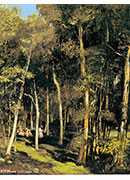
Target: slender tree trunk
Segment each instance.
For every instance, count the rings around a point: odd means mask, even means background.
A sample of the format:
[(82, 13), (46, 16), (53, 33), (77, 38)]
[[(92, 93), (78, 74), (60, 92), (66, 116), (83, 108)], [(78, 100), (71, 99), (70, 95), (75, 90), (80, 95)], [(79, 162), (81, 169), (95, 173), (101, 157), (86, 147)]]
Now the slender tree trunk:
[(11, 129), (11, 114), (9, 113), (8, 128), (8, 139), (10, 137)]
[(65, 132), (67, 121), (67, 108), (65, 108), (64, 113), (64, 130)]
[(84, 122), (83, 125), (83, 138), (82, 143), (80, 149), (78, 160), (78, 163), (82, 164), (80, 163), (83, 163), (81, 162), (86, 163), (87, 153), (88, 147), (87, 149), (88, 137), (89, 123), (89, 91), (86, 91), (85, 94), (85, 100), (86, 108), (84, 117), (83, 122)]
[(86, 107), (85, 113), (84, 126), (84, 138), (87, 142), (88, 137), (88, 133), (89, 121), (89, 91), (88, 89), (85, 93), (85, 109)]
[(70, 115), (69, 107), (67, 107), (66, 118), (66, 123), (69, 123), (70, 122), (70, 118), (69, 113)]
[(50, 122), (53, 123), (54, 119), (52, 112), (50, 112)]
[(107, 93), (106, 97), (106, 101), (105, 108), (107, 110), (109, 110), (109, 97)]
[(4, 143), (6, 146), (6, 130), (4, 122), (2, 122), (2, 126), (3, 134)]
[(31, 101), (31, 106), (30, 119), (30, 125), (31, 131), (34, 127), (33, 120), (33, 103)]
[[(11, 119), (12, 121), (11, 111), (9, 112), (8, 121), (8, 140), (9, 140), (11, 133)], [(9, 111), (11, 107), (10, 104), (10, 97), (9, 99)]]
[[(14, 114), (14, 119), (13, 128), (10, 139), (9, 140), (8, 147), (7, 145), (6, 155), (10, 155), (11, 153), (11, 148), (14, 141), (15, 136), (16, 132), (17, 125), (19, 112), (19, 107), (21, 106), (22, 96), (23, 98), (24, 89), (25, 79), (26, 77), (25, 76), (23, 77), (22, 78), (23, 81), (20, 88), (20, 92), (19, 97), (17, 103), (17, 108)], [(27, 60), (27, 64), (25, 68), (25, 72), (27, 73), (30, 63), (31, 57), (31, 53), (30, 51), (30, 55), (29, 55)]]
[(61, 94), (60, 85), (56, 77), (56, 75), (54, 71), (53, 73), (53, 77), (54, 83), (57, 89), (57, 94), (59, 95), (57, 95), (59, 107), (59, 112), (60, 126), (60, 133), (59, 144), (62, 145), (63, 143), (64, 132), (62, 131), (64, 131), (63, 122), (62, 106)]
[(101, 114), (103, 102), (103, 100), (101, 92), (100, 91), (100, 94), (99, 97), (100, 95), (99, 99), (100, 103), (99, 101), (99, 106), (98, 119), (98, 142), (102, 134), (102, 123)]
[(110, 37), (110, 35), (108, 23), (107, 18), (106, 21), (106, 42), (109, 43)]
[[(65, 107), (64, 111), (63, 115), (64, 113), (64, 133), (66, 128), (67, 122), (67, 113), (68, 109), (69, 108)], [(69, 98), (67, 87), (67, 82), (65, 85), (65, 99), (68, 100)]]
[(23, 110), (24, 112), (23, 113), (22, 120), (24, 125), (24, 129), (28, 128), (27, 127), (27, 117), (25, 113), (26, 113), (25, 109)]
[[(108, 94), (109, 90), (109, 83), (108, 85), (109, 81), (107, 78), (106, 83), (106, 100), (105, 109), (108, 110), (109, 110), (109, 98)], [(109, 29), (107, 19), (106, 20), (106, 43), (109, 43), (110, 37)], [(108, 60), (106, 63), (106, 74), (108, 70)], [(107, 61), (109, 58), (108, 56)]]
[(85, 65), (85, 52), (83, 42), (83, 30), (81, 24), (79, 27), (79, 34), (80, 48), (80, 73), (82, 78), (84, 78), (86, 74)]
[(50, 121), (52, 124), (54, 120), (53, 113), (53, 99), (51, 93), (50, 96)]
[(88, 144), (88, 140), (89, 126), (90, 125), (89, 122), (89, 90), (86, 90), (85, 95), (85, 111), (84, 126), (84, 143), (85, 141), (84, 150), (84, 158), (83, 156), (84, 163), (86, 160), (88, 155), (87, 150), (88, 146), (87, 148)]
[(49, 100), (49, 92), (47, 87), (47, 91), (46, 102), (47, 116), (46, 123), (46, 133), (48, 137), (50, 133), (49, 130), (49, 123), (50, 113)]
[(40, 113), (39, 108), (38, 97), (36, 89), (36, 85), (34, 81), (34, 92), (35, 100), (36, 114), (36, 124), (35, 133), (36, 131), (35, 138), (35, 149), (38, 150), (38, 145), (39, 131), (39, 123)]
[(130, 65), (129, 61), (130, 57), (130, 47), (129, 45), (128, 50), (127, 56), (125, 60), (124, 73), (124, 87), (123, 94), (122, 107), (123, 105), (122, 110), (122, 115), (121, 122), (120, 131), (122, 141), (124, 139), (125, 131), (125, 127), (127, 123), (128, 119), (128, 109), (129, 93), (129, 88), (130, 72)]
[(93, 123), (93, 151), (95, 154), (96, 150), (96, 144), (98, 141), (97, 137), (99, 136), (96, 136), (96, 123), (93, 119), (94, 123), (93, 121), (94, 125)]
[[(19, 111), (17, 108), (16, 111), (14, 114), (14, 119), (13, 128), (10, 139), (9, 140), (8, 146), (6, 151), (6, 155), (10, 155), (11, 153), (11, 148), (14, 141), (16, 131), (18, 118)], [(23, 85), (21, 85), (19, 99), (17, 103), (17, 106), (20, 107), (22, 98), (23, 97), (23, 93), (24, 89), (23, 90)]]
[[(85, 111), (83, 127), (83, 138), (82, 145), (81, 145), (78, 159), (78, 163), (86, 163), (87, 155), (87, 149), (88, 137), (89, 121), (89, 90), (88, 87), (85, 91), (84, 95), (85, 97), (85, 103), (84, 101)], [(83, 42), (83, 32), (82, 25), (80, 25), (79, 28), (79, 33), (80, 49), (80, 64), (81, 78), (85, 78), (86, 73), (85, 62), (85, 52)]]

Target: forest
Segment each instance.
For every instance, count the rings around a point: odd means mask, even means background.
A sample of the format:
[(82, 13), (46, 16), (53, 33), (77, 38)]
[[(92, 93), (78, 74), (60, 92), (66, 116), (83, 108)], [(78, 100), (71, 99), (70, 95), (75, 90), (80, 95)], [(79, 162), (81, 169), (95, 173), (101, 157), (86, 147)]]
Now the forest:
[(130, 69), (130, 5), (110, 5), (66, 4), (40, 4), (36, 6), (38, 12), (26, 18), (21, 17), (17, 8), (10, 8), (6, 6), (0, 5), (0, 109), (0, 174), (85, 174), (130, 174), (130, 121), (129, 117), (130, 113), (129, 91)]

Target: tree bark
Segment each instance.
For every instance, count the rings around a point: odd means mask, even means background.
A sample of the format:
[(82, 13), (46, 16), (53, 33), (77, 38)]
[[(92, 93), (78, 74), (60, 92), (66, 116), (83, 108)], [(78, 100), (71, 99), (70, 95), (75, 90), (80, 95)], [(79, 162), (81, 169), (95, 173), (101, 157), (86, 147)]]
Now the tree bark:
[(109, 43), (110, 37), (109, 27), (108, 24), (108, 20), (106, 18), (106, 43)]
[(98, 135), (98, 141), (99, 141), (102, 135), (102, 121), (101, 114), (103, 102), (104, 101), (103, 98), (101, 91), (100, 90), (99, 99), (99, 106), (98, 119), (98, 132), (97, 137)]
[(84, 117), (83, 122), (84, 122), (83, 125), (83, 138), (82, 143), (80, 149), (78, 160), (78, 162), (79, 164), (84, 163), (86, 163), (87, 155), (87, 148), (88, 138), (89, 122), (89, 92), (88, 89), (85, 93), (85, 103), (86, 107), (85, 105), (86, 108)]
[(80, 48), (80, 71), (81, 77), (85, 77), (86, 72), (85, 67), (85, 54), (84, 56), (85, 52), (84, 53), (85, 49), (84, 51), (83, 38), (83, 29), (81, 24), (79, 27), (79, 34)]
[[(16, 132), (17, 125), (19, 112), (19, 108), (21, 105), (22, 98), (24, 93), (24, 87), (26, 75), (22, 77), (22, 81), (23, 81), (20, 88), (20, 92), (19, 97), (17, 103), (17, 108), (14, 114), (14, 119), (13, 128), (10, 139), (9, 140), (8, 147), (7, 145), (6, 155), (10, 155), (11, 153), (11, 148), (14, 141), (15, 136)], [(27, 73), (27, 71), (28, 71), (31, 59), (31, 50), (30, 52), (27, 60), (27, 64), (25, 68), (25, 72)]]
[(61, 94), (60, 85), (56, 77), (56, 75), (54, 71), (53, 73), (53, 80), (55, 85), (57, 89), (57, 95), (59, 107), (59, 112), (60, 126), (60, 131), (59, 144), (62, 145), (63, 143), (64, 132), (63, 121), (62, 106)]
[[(86, 88), (84, 95), (85, 102), (84, 103), (85, 109), (85, 113), (83, 121), (84, 122), (83, 125), (83, 140), (82, 145), (81, 145), (78, 159), (78, 163), (86, 163), (87, 155), (87, 150), (88, 138), (89, 122), (89, 88)], [(79, 33), (80, 49), (80, 64), (81, 78), (85, 78), (86, 74), (86, 70), (87, 72), (85, 65), (85, 55), (83, 41), (83, 32), (82, 25), (80, 25), (79, 28)]]
[(65, 132), (67, 121), (67, 108), (65, 108), (64, 113), (64, 130)]
[(86, 161), (88, 155), (87, 151), (88, 147), (87, 149), (88, 143), (88, 139), (89, 125), (89, 90), (86, 90), (85, 93), (85, 111), (84, 126), (84, 140), (85, 144), (84, 147), (84, 151), (83, 162), (87, 162)]
[(9, 113), (8, 126), (8, 139), (10, 137), (11, 129), (11, 114)]
[(130, 72), (130, 65), (129, 61), (130, 57), (130, 46), (128, 46), (128, 50), (126, 60), (125, 58), (124, 73), (124, 88), (123, 93), (122, 108), (122, 114), (121, 123), (120, 127), (121, 139), (124, 139), (125, 131), (125, 126), (127, 125), (128, 117), (128, 109), (129, 93), (129, 88)]
[[(10, 139), (9, 140), (8, 146), (6, 151), (6, 155), (10, 155), (11, 153), (11, 148), (14, 141), (15, 136), (16, 132), (18, 117), (19, 111), (17, 108), (16, 111), (14, 114), (14, 119), (13, 128)], [(21, 104), (21, 101), (23, 96), (23, 92), (24, 90), (23, 85), (21, 85), (19, 99), (17, 103), (18, 108)]]
[(109, 97), (107, 93), (106, 97), (106, 101), (105, 108), (107, 110), (109, 110)]
[(38, 97), (36, 89), (36, 85), (34, 81), (34, 91), (35, 101), (36, 115), (36, 124), (35, 133), (36, 131), (35, 138), (35, 148), (37, 151), (39, 147), (38, 146), (39, 130), (39, 123), (40, 113), (39, 108)]
[(53, 113), (53, 99), (51, 93), (50, 96), (50, 121), (52, 124), (54, 120)]
[(50, 116), (50, 113), (49, 108), (50, 110), (49, 105), (49, 92), (47, 87), (47, 91), (46, 102), (47, 116), (46, 123), (46, 133), (48, 137), (50, 133), (49, 130), (49, 122), (50, 118), (49, 120)]
[(33, 120), (33, 104), (31, 100), (31, 106), (30, 119), (30, 125), (31, 131), (34, 127)]

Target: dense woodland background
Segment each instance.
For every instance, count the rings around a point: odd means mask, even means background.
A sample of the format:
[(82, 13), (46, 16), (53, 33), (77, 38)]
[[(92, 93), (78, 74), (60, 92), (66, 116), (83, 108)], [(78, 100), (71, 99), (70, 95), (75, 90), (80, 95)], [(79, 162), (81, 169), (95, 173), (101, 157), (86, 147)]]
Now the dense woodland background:
[[(1, 157), (1, 165), (8, 163), (13, 163), (13, 157), (19, 152), (24, 152), (29, 153), (31, 148), (35, 148), (37, 153), (44, 149), (49, 156), (62, 163), (60, 171), (52, 171), (51, 174), (64, 173), (76, 173), (70, 171), (72, 163), (65, 172), (63, 167), (67, 166), (65, 162), (73, 162), (77, 168), (80, 167), (85, 168), (86, 174), (88, 169), (93, 173), (130, 173), (129, 146), (130, 139), (129, 126), (129, 91), (130, 69), (129, 59), (130, 53), (130, 5), (37, 5), (38, 13), (31, 16), (25, 19), (21, 18), (17, 9), (0, 6), (0, 107), (0, 129), (1, 143), (0, 147)], [(54, 148), (58, 148), (57, 152)], [(46, 173), (43, 170), (42, 174)]]

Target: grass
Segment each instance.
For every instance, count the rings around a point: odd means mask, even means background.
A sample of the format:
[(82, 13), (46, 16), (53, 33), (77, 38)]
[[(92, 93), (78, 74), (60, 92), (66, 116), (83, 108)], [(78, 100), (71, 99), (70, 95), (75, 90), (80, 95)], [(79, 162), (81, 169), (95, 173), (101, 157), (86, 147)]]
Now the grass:
[[(85, 167), (81, 166), (77, 166), (75, 163), (71, 162), (62, 163), (62, 162), (56, 160), (49, 154), (42, 153), (38, 151), (36, 151), (33, 147), (29, 146), (26, 145), (25, 142), (19, 142), (17, 141), (15, 145), (16, 146), (16, 150), (18, 151), (27, 153), (27, 154), (30, 158), (31, 159), (36, 160), (40, 162), (47, 163), (51, 163), (52, 165), (51, 169), (47, 169), (45, 170), (49, 173), (47, 174), (89, 174), (91, 173), (89, 169)], [(47, 149), (53, 151), (57, 150), (57, 148), (53, 146), (47, 145), (44, 147), (45, 146), (41, 146), (41, 149)], [(116, 139), (117, 135), (117, 131), (112, 131), (111, 133), (111, 137), (113, 140)], [(130, 138), (130, 132), (128, 132), (128, 138)], [(116, 142), (117, 144), (115, 145), (118, 145), (118, 143)], [(43, 171), (44, 173), (44, 168)]]
[(71, 162), (64, 163), (57, 161), (50, 156), (52, 155), (48, 155), (44, 154), (43, 155), (37, 151), (32, 147), (25, 145), (25, 143), (23, 142), (16, 142), (15, 147), (16, 145), (16, 150), (20, 152), (24, 152), (27, 153), (30, 158), (44, 163), (50, 163), (54, 166), (52, 166), (52, 170), (54, 174), (88, 174), (91, 172), (88, 169), (82, 166), (77, 166), (75, 163)]
[[(77, 166), (74, 162), (66, 162), (64, 163), (58, 160), (56, 160), (54, 159), (52, 154), (57, 151), (61, 151), (61, 148), (53, 146), (54, 145), (42, 144), (38, 146), (40, 147), (39, 151), (36, 151), (32, 146), (26, 145), (26, 142), (24, 141), (15, 141), (17, 142), (13, 145), (15, 146), (17, 151), (26, 153), (30, 159), (30, 163), (26, 162), (22, 164), (21, 163), (21, 168), (29, 170), (33, 173), (35, 169), (38, 170), (39, 168), (39, 173), (44, 174), (67, 174), (80, 174), (78, 175), (85, 174), (91, 174), (93, 173), (91, 172), (96, 173), (91, 170), (89, 170), (89, 168), (81, 166)], [(111, 148), (111, 143), (107, 149), (108, 151), (112, 151), (113, 146), (115, 148), (116, 148), (118, 144), (118, 142), (116, 139), (117, 135), (117, 131), (112, 131), (111, 134), (112, 142), (112, 146)], [(128, 150), (124, 152), (123, 157), (126, 162), (126, 158), (128, 162), (128, 164), (130, 167), (129, 158), (130, 156), (128, 152), (127, 151), (129, 151), (130, 143), (130, 131), (128, 131), (128, 137), (126, 147)], [(1, 143), (1, 148), (5, 149), (5, 145), (4, 143), (0, 141)], [(36, 161), (40, 162), (39, 164), (35, 163), (35, 161)], [(63, 148), (62, 150), (64, 150)], [(32, 160), (36, 160), (34, 161)], [(128, 167), (127, 169), (129, 169)], [(2, 153), (2, 150), (1, 151)], [(65, 151), (66, 153), (66, 150)]]

